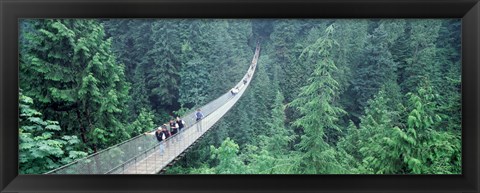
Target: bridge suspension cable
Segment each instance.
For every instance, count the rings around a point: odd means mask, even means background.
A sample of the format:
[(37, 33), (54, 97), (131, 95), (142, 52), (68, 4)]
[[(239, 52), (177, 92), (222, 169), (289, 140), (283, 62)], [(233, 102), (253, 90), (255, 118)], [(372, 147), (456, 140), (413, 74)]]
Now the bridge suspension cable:
[[(233, 94), (229, 91), (216, 99), (201, 107), (201, 111), (206, 116), (198, 122), (195, 119), (195, 111), (188, 114), (182, 118), (186, 123), (186, 127), (180, 132), (159, 143), (154, 136), (139, 135), (121, 143), (98, 152), (46, 173), (47, 174), (155, 174), (159, 172), (175, 160), (185, 152), (199, 139), (219, 120), (230, 110), (243, 94), (249, 85), (254, 74), (261, 47), (257, 44), (251, 64), (248, 70), (241, 80), (233, 87), (238, 89), (238, 93)], [(160, 153), (161, 145), (165, 146), (165, 152)]]

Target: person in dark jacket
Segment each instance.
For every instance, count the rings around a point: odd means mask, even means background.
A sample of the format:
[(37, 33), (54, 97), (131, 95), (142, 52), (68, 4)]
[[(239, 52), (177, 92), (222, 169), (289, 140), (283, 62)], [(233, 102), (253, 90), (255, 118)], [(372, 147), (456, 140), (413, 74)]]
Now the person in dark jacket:
[(162, 127), (158, 127), (157, 130), (156, 130), (152, 132), (147, 132), (144, 134), (149, 135), (155, 135), (156, 138), (159, 143), (160, 155), (163, 155), (165, 151), (165, 145), (164, 141), (170, 136), (168, 132), (165, 131), (166, 128)]
[[(177, 134), (179, 132), (178, 127), (179, 127), (177, 123), (175, 122), (173, 118), (172, 118), (169, 123), (171, 135), (173, 136)], [(175, 139), (172, 141), (177, 141), (178, 136), (176, 136), (172, 139)]]
[(165, 140), (167, 139), (171, 137), (172, 135), (170, 131), (168, 130), (167, 125), (168, 124), (163, 124), (162, 127), (162, 131), (165, 135), (165, 139), (164, 138), (165, 144), (165, 148), (168, 148), (170, 141), (171, 140)]
[(178, 125), (179, 132), (181, 132), (186, 126), (186, 125), (185, 121), (181, 119), (181, 118), (177, 116), (176, 118), (176, 122)]
[(197, 123), (197, 131), (201, 132), (202, 130), (202, 122), (199, 120), (203, 119), (204, 116), (202, 112), (201, 113), (201, 109), (197, 109), (196, 113), (195, 114), (196, 119)]
[(201, 113), (201, 109), (197, 109), (196, 114), (195, 112), (196, 120), (197, 122), (203, 118), (204, 116), (202, 112)]
[(177, 137), (179, 140), (181, 142), (183, 138), (183, 135), (181, 133), (186, 126), (186, 125), (185, 121), (181, 119), (181, 118), (177, 116), (175, 121), (178, 126), (178, 131), (179, 135), (178, 133), (179, 136)]
[(172, 136), (178, 133), (178, 127), (179, 127), (177, 123), (172, 119), (171, 119), (169, 123), (170, 129), (171, 134)]

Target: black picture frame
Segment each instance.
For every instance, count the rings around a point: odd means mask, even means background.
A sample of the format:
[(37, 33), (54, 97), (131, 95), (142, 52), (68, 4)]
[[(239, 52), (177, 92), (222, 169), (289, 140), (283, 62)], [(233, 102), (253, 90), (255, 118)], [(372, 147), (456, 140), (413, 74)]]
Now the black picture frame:
[[(0, 192), (479, 192), (479, 171), (480, 155), (479, 151), (480, 101), (480, 5), (479, 0), (297, 0), (162, 0), (158, 1), (148, 0), (36, 0), (1, 0), (0, 7), (1, 19), (0, 112)], [(463, 175), (457, 175), (170, 175), (166, 176), (158, 175), (18, 175), (18, 23), (19, 18), (462, 18), (462, 137)], [(161, 188), (157, 183), (163, 181)]]

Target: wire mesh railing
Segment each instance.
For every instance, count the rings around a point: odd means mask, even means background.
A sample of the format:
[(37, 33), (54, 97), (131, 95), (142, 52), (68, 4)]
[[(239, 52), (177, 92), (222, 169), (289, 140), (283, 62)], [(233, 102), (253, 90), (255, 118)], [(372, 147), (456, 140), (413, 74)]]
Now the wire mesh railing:
[(257, 45), (252, 62), (247, 72), (239, 82), (235, 86), (239, 92), (234, 95), (229, 91), (216, 99), (201, 107), (202, 113), (206, 116), (198, 122), (195, 119), (195, 111), (188, 114), (181, 119), (187, 124), (183, 130), (162, 142), (158, 143), (154, 136), (140, 135), (96, 153), (46, 173), (47, 174), (104, 174), (108, 173), (115, 174), (150, 174), (157, 173), (169, 163), (188, 148), (215, 124), (236, 103), (246, 90), (255, 71), (260, 49)]

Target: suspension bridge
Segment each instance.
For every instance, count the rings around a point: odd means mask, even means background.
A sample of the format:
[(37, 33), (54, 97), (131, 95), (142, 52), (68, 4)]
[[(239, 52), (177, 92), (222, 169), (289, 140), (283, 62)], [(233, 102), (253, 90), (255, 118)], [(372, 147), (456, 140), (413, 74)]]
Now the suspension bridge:
[[(181, 118), (186, 122), (185, 128), (180, 132), (159, 143), (154, 136), (146, 135), (140, 135), (118, 144), (48, 172), (45, 174), (156, 174), (166, 170), (165, 169), (179, 159), (199, 140), (203, 137), (205, 133), (233, 107), (243, 94), (249, 85), (254, 74), (261, 47), (257, 44), (253, 58), (249, 68), (243, 77), (234, 87), (238, 89), (238, 93), (234, 95), (229, 91), (200, 108), (205, 117), (197, 122), (195, 119), (195, 112), (192, 112)], [(165, 147), (165, 152), (160, 153), (161, 144)]]

